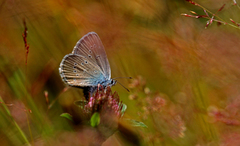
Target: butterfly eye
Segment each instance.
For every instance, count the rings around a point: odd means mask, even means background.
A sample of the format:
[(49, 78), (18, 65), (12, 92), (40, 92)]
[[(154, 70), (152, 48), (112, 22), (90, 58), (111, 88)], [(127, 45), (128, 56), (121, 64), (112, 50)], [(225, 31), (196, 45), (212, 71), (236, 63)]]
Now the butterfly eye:
[(87, 56), (90, 58), (92, 58), (92, 56), (90, 55)]
[(90, 51), (89, 49), (89, 53), (92, 53), (91, 49)]
[(74, 63), (75, 67), (77, 64), (78, 63)]
[(82, 61), (81, 65), (83, 66), (84, 64)]
[(75, 68), (77, 67), (73, 66), (74, 69), (77, 69)]
[(79, 74), (76, 74), (76, 76), (79, 76)]
[(89, 64), (87, 63), (89, 62), (85, 61), (86, 64)]
[(76, 70), (72, 71), (75, 73), (76, 73)]

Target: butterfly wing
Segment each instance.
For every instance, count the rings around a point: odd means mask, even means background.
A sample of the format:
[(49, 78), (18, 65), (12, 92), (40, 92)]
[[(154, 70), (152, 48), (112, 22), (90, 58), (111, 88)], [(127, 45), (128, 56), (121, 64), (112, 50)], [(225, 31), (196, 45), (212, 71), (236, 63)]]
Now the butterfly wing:
[(111, 77), (111, 71), (110, 67), (105, 50), (103, 45), (98, 35), (94, 32), (89, 32), (89, 33), (82, 37), (77, 43), (73, 50), (72, 54), (77, 54), (83, 56), (84, 56), (93, 62), (97, 64), (103, 73), (104, 76), (108, 81)]
[(63, 81), (67, 83), (68, 85), (73, 86), (87, 87), (88, 86), (97, 86), (99, 82), (100, 83), (105, 81), (105, 79), (104, 74), (100, 68), (94, 61), (90, 60), (84, 56), (73, 54), (67, 54), (63, 59), (60, 65), (59, 72), (61, 77)]

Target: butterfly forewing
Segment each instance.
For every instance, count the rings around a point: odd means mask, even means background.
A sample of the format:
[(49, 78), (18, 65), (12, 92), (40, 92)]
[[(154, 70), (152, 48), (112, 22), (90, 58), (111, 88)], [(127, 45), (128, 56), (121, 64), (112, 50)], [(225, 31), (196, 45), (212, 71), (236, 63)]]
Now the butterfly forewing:
[(72, 53), (75, 54), (83, 56), (88, 58), (91, 62), (95, 62), (99, 67), (103, 74), (106, 79), (110, 79), (111, 76), (111, 72), (110, 67), (104, 47), (98, 35), (94, 32), (90, 32), (81, 38), (77, 43)]
[(82, 86), (80, 87), (89, 86), (97, 86), (98, 83), (101, 82), (105, 81), (105, 77), (104, 77), (103, 73), (99, 67), (95, 62), (90, 60), (84, 56), (73, 54), (67, 54), (63, 59), (60, 65), (59, 71), (63, 81), (72, 86)]

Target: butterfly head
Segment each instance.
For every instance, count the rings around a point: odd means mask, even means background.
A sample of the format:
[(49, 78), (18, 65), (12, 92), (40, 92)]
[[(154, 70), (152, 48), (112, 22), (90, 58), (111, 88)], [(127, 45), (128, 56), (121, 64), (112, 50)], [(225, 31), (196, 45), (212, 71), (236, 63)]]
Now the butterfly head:
[(116, 80), (112, 79), (110, 79), (108, 85), (109, 87), (110, 85), (110, 87), (115, 85), (117, 82)]

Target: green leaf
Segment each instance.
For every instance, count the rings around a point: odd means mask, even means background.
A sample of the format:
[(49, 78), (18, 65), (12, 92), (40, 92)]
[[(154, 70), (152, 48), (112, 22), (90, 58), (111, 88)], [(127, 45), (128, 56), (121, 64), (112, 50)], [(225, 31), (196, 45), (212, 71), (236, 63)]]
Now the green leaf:
[(122, 117), (125, 112), (127, 108), (127, 105), (123, 103), (122, 104), (122, 110), (121, 111)]
[(144, 123), (136, 120), (131, 119), (127, 119), (131, 122), (132, 126), (139, 127), (148, 128)]
[(71, 121), (73, 121), (72, 116), (68, 113), (63, 113), (59, 116), (69, 119)]
[(99, 125), (100, 121), (100, 114), (97, 112), (95, 112), (92, 116), (90, 120), (91, 126), (93, 127), (97, 127), (95, 126)]

